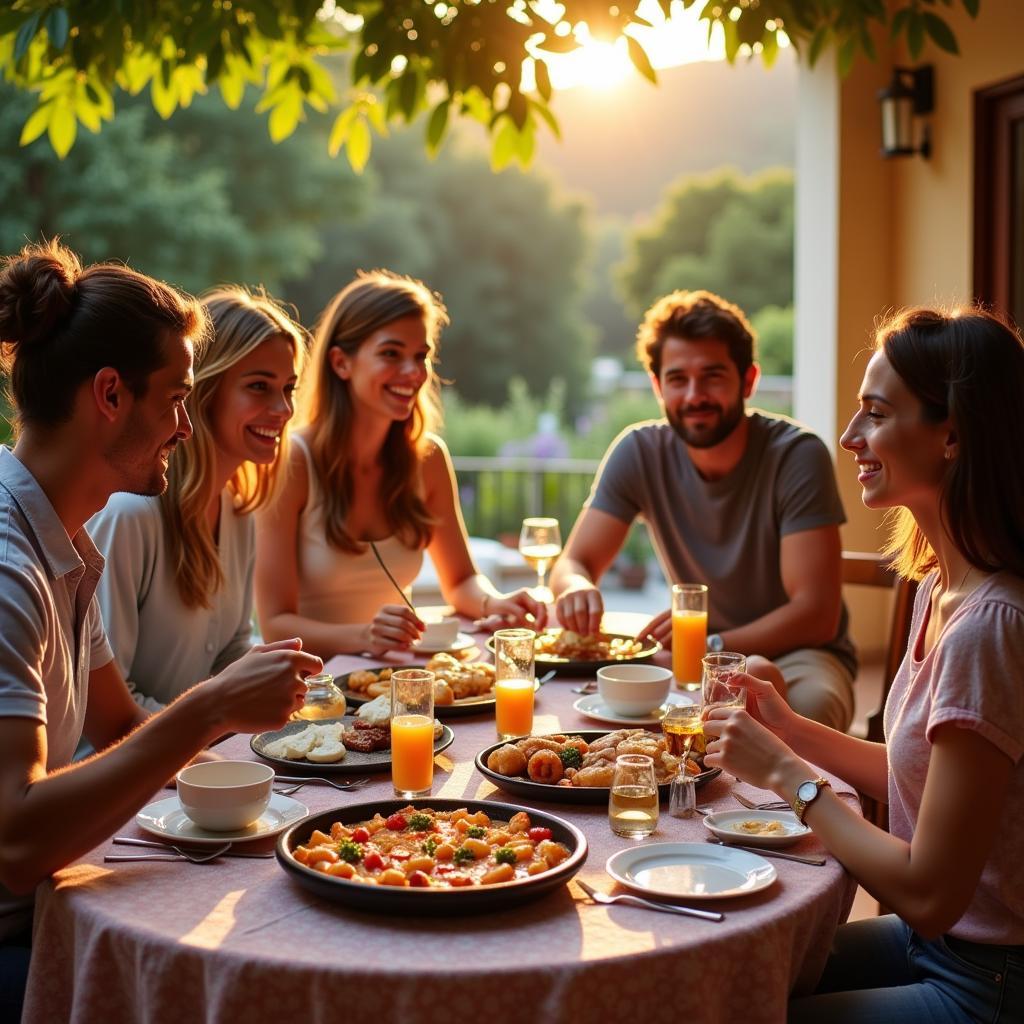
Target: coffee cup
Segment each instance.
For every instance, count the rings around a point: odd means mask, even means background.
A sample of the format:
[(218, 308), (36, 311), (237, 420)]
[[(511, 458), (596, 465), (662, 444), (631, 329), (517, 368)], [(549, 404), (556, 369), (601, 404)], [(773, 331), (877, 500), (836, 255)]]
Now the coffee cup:
[(178, 797), (184, 812), (194, 823), (209, 831), (234, 831), (244, 829), (259, 819), (269, 804), (275, 770), (269, 765), (247, 761), (212, 761), (190, 765), (179, 771), (176, 777)]

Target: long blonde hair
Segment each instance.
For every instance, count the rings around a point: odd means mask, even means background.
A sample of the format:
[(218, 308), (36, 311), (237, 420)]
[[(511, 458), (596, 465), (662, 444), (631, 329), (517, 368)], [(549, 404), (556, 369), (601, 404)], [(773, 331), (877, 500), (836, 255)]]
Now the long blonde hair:
[[(254, 294), (242, 287), (226, 286), (207, 293), (202, 302), (214, 326), (213, 338), (194, 367), (194, 386), (185, 403), (194, 431), (191, 441), (179, 446), (169, 464), (168, 486), (160, 501), (170, 561), (179, 594), (186, 608), (210, 607), (212, 595), (224, 584), (223, 572), (214, 537), (206, 516), (216, 483), (212, 478), (217, 456), (210, 418), (216, 389), (224, 372), (267, 340), (282, 336), (292, 344), (296, 373), (300, 374), (308, 345), (308, 335), (262, 289)], [(288, 429), (285, 425), (274, 461), (262, 466), (245, 460), (235, 471), (227, 485), (232, 495), (235, 514), (248, 514), (272, 499), (279, 488), (288, 456)]]
[[(331, 546), (357, 554), (364, 547), (344, 526), (354, 493), (352, 465), (354, 407), (348, 384), (331, 369), (330, 350), (337, 346), (351, 357), (372, 333), (400, 319), (413, 316), (422, 319), (433, 357), (441, 329), (449, 319), (441, 298), (420, 281), (385, 270), (363, 271), (328, 304), (317, 325), (312, 357), (313, 380), (302, 401), (301, 422), (309, 426), (308, 437), (311, 460), (324, 497), (326, 536)], [(428, 359), (428, 381), (420, 388), (411, 416), (390, 426), (382, 452), (382, 502), (388, 527), (409, 546), (424, 547), (429, 543), (434, 522), (423, 499), (421, 464), (429, 443), (428, 433), (438, 428), (441, 421), (439, 382)]]

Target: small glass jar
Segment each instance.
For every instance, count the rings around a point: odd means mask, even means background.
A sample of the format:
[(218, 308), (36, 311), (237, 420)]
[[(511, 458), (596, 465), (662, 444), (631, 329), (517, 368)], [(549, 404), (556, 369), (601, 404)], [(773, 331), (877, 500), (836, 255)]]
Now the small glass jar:
[(304, 680), (307, 690), (303, 706), (291, 715), (293, 720), (317, 720), (344, 716), (347, 709), (346, 698), (334, 681), (333, 675), (326, 673), (307, 676)]

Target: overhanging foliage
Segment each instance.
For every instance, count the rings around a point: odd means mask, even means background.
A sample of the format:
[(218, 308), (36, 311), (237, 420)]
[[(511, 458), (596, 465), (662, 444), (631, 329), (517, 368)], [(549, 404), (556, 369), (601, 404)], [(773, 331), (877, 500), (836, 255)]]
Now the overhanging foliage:
[[(576, 28), (585, 22), (593, 39), (614, 40), (624, 35), (636, 71), (655, 83), (658, 77), (635, 30), (650, 25), (638, 12), (639, 0), (344, 0), (14, 0), (0, 14), (0, 69), (9, 82), (38, 94), (38, 105), (25, 123), (20, 142), (26, 145), (45, 134), (59, 156), (72, 148), (80, 124), (94, 132), (114, 116), (117, 90), (136, 94), (148, 89), (155, 109), (165, 118), (214, 85), (231, 108), (240, 106), (247, 83), (263, 90), (257, 113), (267, 113), (270, 136), (276, 141), (289, 136), (308, 111), (338, 109), (328, 143), (333, 155), (343, 148), (353, 168), (362, 169), (370, 154), (373, 132), (384, 134), (390, 121), (411, 121), (427, 110), (426, 147), (436, 152), (452, 116), (476, 119), (491, 133), (493, 166), (530, 161), (541, 122), (558, 134), (547, 59), (578, 47)], [(959, 5), (975, 17), (981, 0), (908, 0), (891, 10), (885, 0), (675, 0), (675, 6), (698, 7), (710, 33), (720, 25), (729, 61), (756, 54), (767, 64), (774, 62), (783, 32), (804, 59), (813, 65), (826, 50), (833, 51), (842, 74), (860, 54), (875, 59), (874, 31), (883, 26), (916, 57), (928, 39), (945, 51), (957, 53), (957, 42), (941, 10)], [(336, 50), (348, 53), (349, 86), (339, 90), (323, 59)], [(664, 17), (671, 15), (673, 0), (657, 0)]]

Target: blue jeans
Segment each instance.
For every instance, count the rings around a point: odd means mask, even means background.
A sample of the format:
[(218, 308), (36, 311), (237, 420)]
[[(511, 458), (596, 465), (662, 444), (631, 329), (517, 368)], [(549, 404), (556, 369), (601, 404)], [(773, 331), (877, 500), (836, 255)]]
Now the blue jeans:
[(985, 1022), (989, 1024), (1018, 1024), (1024, 1020), (1024, 947), (979, 944), (944, 936), (932, 941), (923, 939), (895, 915), (848, 923), (839, 929), (820, 984), (813, 995), (791, 1001), (788, 1019), (791, 1024), (910, 1024), (914, 1022)]
[(21, 1018), (31, 951), (31, 929), (29, 928), (20, 933), (0, 941), (0, 1021), (4, 1024), (16, 1024)]

